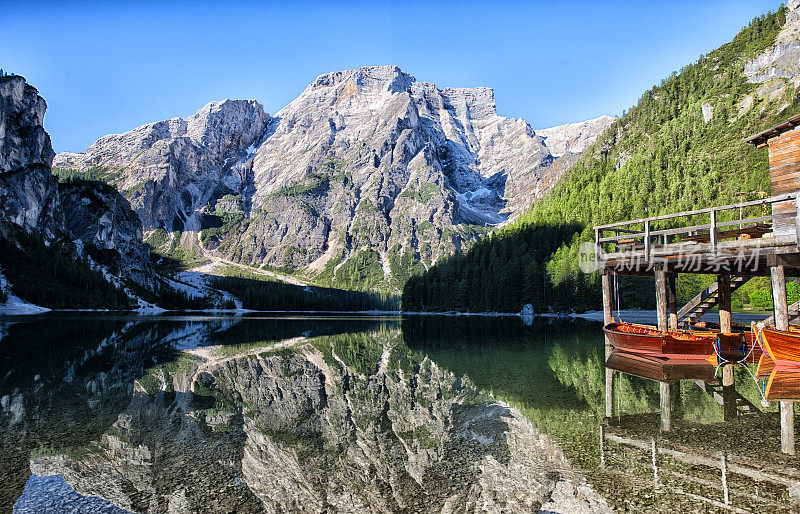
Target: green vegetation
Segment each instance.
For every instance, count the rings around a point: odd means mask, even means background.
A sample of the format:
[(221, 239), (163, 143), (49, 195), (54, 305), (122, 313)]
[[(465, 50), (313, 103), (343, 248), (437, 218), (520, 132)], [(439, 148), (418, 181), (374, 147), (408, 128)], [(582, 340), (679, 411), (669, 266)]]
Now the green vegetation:
[(229, 292), (242, 300), (244, 308), (258, 310), (328, 310), (332, 311), (397, 310), (397, 298), (365, 292), (339, 290), (314, 286), (301, 286), (280, 282), (272, 278), (239, 268), (227, 267), (223, 272), (226, 276), (213, 279), (213, 287)]
[(339, 267), (330, 283), (331, 285), (349, 290), (375, 290), (385, 287), (384, 274), (378, 253), (371, 250), (360, 250), (350, 257)]
[(383, 349), (382, 345), (376, 341), (376, 333), (359, 333), (357, 334), (344, 334), (324, 337), (317, 341), (317, 344), (322, 344), (322, 339), (326, 339), (332, 348), (333, 353), (349, 368), (363, 375), (368, 377), (373, 375), (377, 372)]
[(205, 246), (211, 242), (215, 242), (230, 231), (244, 220), (244, 214), (240, 212), (218, 212), (217, 214), (204, 216), (203, 221), (203, 227), (200, 232), (200, 240)]
[(420, 275), (425, 272), (425, 268), (413, 251), (406, 249), (400, 256), (397, 251), (390, 253), (389, 261), (393, 282), (401, 287), (407, 282), (410, 277)]
[[(52, 173), (62, 182), (68, 181), (72, 179), (80, 179), (90, 181), (97, 181), (109, 183), (119, 176), (119, 172), (109, 167), (101, 165), (95, 165), (84, 171), (80, 171), (76, 169), (55, 167), (52, 168)], [(135, 189), (142, 187), (144, 183), (138, 185)]]
[(423, 182), (419, 189), (411, 188), (409, 187), (398, 195), (401, 198), (408, 198), (415, 199), (423, 203), (427, 203), (431, 199), (441, 192), (441, 188), (437, 184), (429, 182)]
[(127, 295), (121, 290), (107, 281), (101, 272), (93, 270), (87, 261), (60, 252), (56, 245), (46, 246), (34, 236), (29, 235), (21, 230), (17, 230), (13, 241), (6, 239), (0, 239), (0, 265), (5, 276), (13, 279), (11, 289), (14, 294), (27, 301), (49, 308), (84, 308), (126, 310), (132, 307)]
[(284, 196), (288, 197), (297, 196), (313, 192), (320, 188), (327, 188), (329, 184), (331, 177), (325, 174), (314, 173), (307, 176), (291, 185), (282, 187), (282, 188), (273, 194), (276, 196)]
[[(727, 44), (674, 73), (642, 96), (639, 102), (605, 132), (546, 197), (536, 202), (520, 219), (464, 253), (439, 262), (422, 277), (409, 280), (403, 294), (404, 309), (494, 311), (516, 312), (528, 302), (537, 310), (599, 308), (599, 276), (581, 274), (577, 263), (578, 248), (582, 242), (594, 240), (593, 225), (732, 203), (755, 198), (769, 191), (767, 152), (744, 143), (742, 139), (800, 111), (800, 100), (789, 85), (785, 94), (772, 100), (756, 98), (757, 85), (748, 83), (743, 73), (745, 60), (770, 47), (784, 22), (786, 10), (783, 6), (778, 11), (755, 19)], [(645, 279), (621, 279), (620, 284), (623, 307), (652, 307), (652, 282)], [(680, 289), (689, 297), (697, 292), (704, 279), (681, 277)], [(753, 285), (739, 293), (738, 303), (765, 303)], [(701, 110), (703, 102), (713, 105), (713, 118), (705, 124)], [(746, 98), (754, 98), (753, 108), (745, 109)], [(665, 222), (652, 228), (670, 228), (672, 222)], [(760, 207), (748, 214), (762, 215)], [(699, 216), (693, 221), (709, 223)]]
[(180, 245), (182, 231), (176, 231), (172, 232), (171, 236), (163, 229), (156, 229), (149, 234), (145, 239), (145, 243), (150, 245), (152, 254), (156, 255), (155, 264), (160, 271), (167, 273), (171, 273), (190, 269), (198, 266), (208, 261), (203, 255), (201, 249), (195, 246), (187, 247)]

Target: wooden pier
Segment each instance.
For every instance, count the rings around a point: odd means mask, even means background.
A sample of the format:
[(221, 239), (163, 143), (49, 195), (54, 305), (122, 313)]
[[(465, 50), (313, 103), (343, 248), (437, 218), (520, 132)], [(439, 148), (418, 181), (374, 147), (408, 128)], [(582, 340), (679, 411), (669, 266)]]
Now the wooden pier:
[[(774, 314), (763, 322), (782, 330), (788, 330), (790, 317), (800, 316), (800, 304), (787, 305), (786, 277), (800, 277), (800, 133), (800, 115), (745, 140), (759, 147), (769, 146), (771, 196), (732, 204), (603, 225), (595, 227), (595, 263), (602, 275), (604, 318), (606, 325), (612, 321), (612, 276), (617, 275), (654, 276), (658, 330), (675, 330), (691, 316), (701, 315), (715, 307), (719, 309), (721, 331), (732, 332), (731, 294), (752, 277), (771, 277)], [(714, 274), (718, 279), (683, 306), (677, 305), (676, 280), (679, 273)], [(794, 403), (781, 400), (781, 450), (789, 454), (795, 454), (794, 419)], [(672, 422), (672, 404), (676, 393), (670, 383), (660, 381), (661, 429), (669, 432)], [(606, 368), (606, 418), (612, 419), (614, 400), (614, 371)], [(723, 396), (735, 395), (732, 366), (724, 366), (722, 380)], [(606, 337), (606, 359), (613, 349)]]

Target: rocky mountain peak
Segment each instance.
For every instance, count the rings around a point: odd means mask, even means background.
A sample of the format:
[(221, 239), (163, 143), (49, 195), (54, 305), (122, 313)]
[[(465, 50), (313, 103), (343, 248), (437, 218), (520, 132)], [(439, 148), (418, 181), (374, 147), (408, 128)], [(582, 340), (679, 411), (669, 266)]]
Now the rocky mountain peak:
[(442, 95), (454, 108), (460, 117), (466, 117), (470, 119), (479, 119), (497, 116), (494, 94), (494, 89), (487, 87), (475, 87), (473, 88), (445, 88), (440, 91)]
[(56, 160), (84, 170), (102, 162), (106, 179), (126, 194), (148, 230), (182, 231), (181, 244), (194, 244), (210, 254), (246, 264), (303, 270), (308, 276), (326, 275), (334, 286), (338, 270), (352, 258), (376, 281), (394, 281), (415, 267), (428, 266), (438, 258), (475, 241), (492, 226), (503, 224), (516, 216), (553, 183), (547, 179), (554, 156), (525, 120), (498, 116), (491, 87), (445, 88), (419, 81), (396, 66), (370, 66), (320, 75), (294, 100), (271, 117), (253, 100), (214, 101), (186, 119), (176, 118), (137, 128), (125, 134), (101, 138), (82, 154), (61, 156)]
[(306, 92), (324, 89), (336, 88), (345, 85), (345, 93), (351, 95), (356, 93), (383, 92), (387, 91), (392, 93), (405, 91), (416, 79), (412, 76), (402, 71), (398, 66), (367, 66), (355, 69), (332, 72), (321, 75), (311, 84), (306, 88)]
[[(264, 110), (262, 105), (255, 100), (225, 100), (211, 102), (186, 119), (186, 135), (197, 144), (222, 155), (226, 158), (231, 158), (244, 144), (246, 148), (256, 143), (263, 133), (271, 117)], [(231, 138), (231, 133), (237, 136)]]

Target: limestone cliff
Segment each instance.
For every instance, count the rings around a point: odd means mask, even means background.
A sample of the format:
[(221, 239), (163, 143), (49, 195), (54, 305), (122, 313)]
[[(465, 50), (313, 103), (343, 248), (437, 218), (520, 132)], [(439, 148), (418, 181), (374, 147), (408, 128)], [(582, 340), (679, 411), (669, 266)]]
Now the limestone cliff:
[(402, 282), (402, 277), (471, 242), (517, 215), (552, 184), (549, 167), (554, 156), (525, 120), (498, 116), (491, 88), (443, 88), (421, 81), (393, 66), (377, 66), (323, 74), (272, 118), (252, 99), (211, 103), (187, 119), (175, 118), (99, 139), (82, 154), (58, 154), (54, 165), (110, 182), (128, 198), (143, 221), (145, 230), (182, 231), (182, 244), (197, 246), (198, 234), (206, 253), (245, 264), (288, 268), (310, 277), (321, 276), (335, 285), (348, 268)]
[(543, 139), (554, 157), (560, 157), (566, 154), (579, 154), (585, 151), (597, 138), (604, 131), (619, 118), (605, 115), (596, 118), (576, 123), (570, 123), (536, 131)]
[(46, 103), (34, 87), (28, 85), (22, 76), (0, 77), (0, 235), (9, 236), (10, 224), (16, 225), (29, 232), (34, 232), (50, 243), (58, 237), (63, 223), (63, 215), (58, 199), (56, 178), (50, 173), (50, 164), (54, 156), (49, 136), (43, 128)]

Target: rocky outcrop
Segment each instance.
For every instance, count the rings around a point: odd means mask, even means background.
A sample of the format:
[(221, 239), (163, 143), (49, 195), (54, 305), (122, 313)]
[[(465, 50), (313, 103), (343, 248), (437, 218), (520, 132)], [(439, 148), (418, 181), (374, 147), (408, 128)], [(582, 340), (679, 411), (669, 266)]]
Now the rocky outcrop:
[(81, 241), (93, 259), (106, 267), (113, 275), (126, 277), (149, 290), (154, 290), (154, 275), (150, 265), (149, 249), (142, 242), (142, 226), (137, 215), (131, 208), (130, 204), (111, 186), (98, 182), (76, 180), (58, 185), (65, 218), (65, 228), (74, 237)]
[[(155, 284), (149, 262), (149, 251), (142, 241), (142, 226), (126, 200), (114, 189), (104, 185), (79, 182), (59, 185), (57, 178), (51, 172), (51, 163), (54, 156), (49, 137), (43, 126), (46, 104), (35, 88), (27, 84), (24, 78), (18, 76), (0, 77), (0, 237), (13, 238), (15, 230), (23, 230), (40, 238), (47, 244), (57, 244), (65, 253), (76, 252), (80, 254), (82, 249), (95, 250), (94, 257), (101, 256), (100, 262), (116, 276), (131, 280), (151, 290)], [(6, 277), (13, 283), (16, 277)]]
[[(147, 230), (201, 232), (204, 248), (220, 257), (247, 264), (301, 269), (309, 276), (325, 273), (335, 284), (337, 271), (351, 258), (357, 267), (369, 261), (372, 273), (398, 277), (409, 272), (398, 264), (422, 266), (477, 239), (491, 226), (507, 223), (552, 185), (549, 168), (554, 156), (525, 120), (498, 116), (490, 88), (442, 88), (421, 81), (393, 66), (375, 66), (320, 75), (299, 97), (270, 118), (255, 101), (213, 102), (187, 119), (175, 118), (99, 139), (82, 154), (66, 153), (56, 156), (55, 166), (87, 172), (116, 186), (131, 202)], [(572, 139), (572, 152), (578, 152), (591, 138), (590, 130), (601, 122), (596, 120)], [(183, 235), (182, 244), (196, 244), (189, 238)]]
[(54, 156), (49, 136), (42, 127), (47, 103), (38, 94), (37, 90), (26, 83), (25, 79), (19, 76), (0, 77), (0, 235), (9, 236), (9, 224), (16, 225), (29, 232), (35, 233), (50, 243), (58, 237), (63, 223), (63, 216), (58, 199), (57, 181), (50, 172), (50, 164)]
[(569, 123), (546, 129), (537, 130), (537, 134), (543, 138), (546, 145), (554, 157), (560, 157), (566, 154), (579, 154), (583, 152), (618, 118), (604, 115), (596, 118), (576, 123)]
[(67, 153), (58, 155), (53, 166), (90, 172), (90, 178), (103, 180), (113, 185), (128, 198), (141, 219), (146, 230), (160, 228), (168, 230), (200, 230), (194, 212), (227, 193), (241, 194), (251, 186), (252, 180), (248, 158), (254, 144), (258, 143), (270, 118), (263, 110), (262, 106), (253, 100), (211, 102), (189, 118), (175, 118), (142, 126), (123, 134), (108, 135), (91, 144), (84, 154)]
[(800, 0), (789, 0), (786, 4), (786, 22), (771, 47), (767, 48), (764, 52), (744, 64), (744, 74), (750, 82), (761, 83), (776, 81), (769, 90), (759, 90), (760, 95), (768, 94), (771, 99), (777, 98), (790, 83), (796, 88), (800, 83), (800, 29)]

